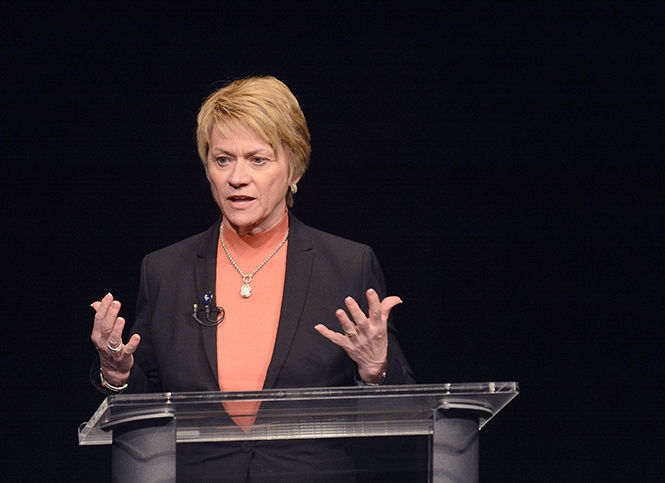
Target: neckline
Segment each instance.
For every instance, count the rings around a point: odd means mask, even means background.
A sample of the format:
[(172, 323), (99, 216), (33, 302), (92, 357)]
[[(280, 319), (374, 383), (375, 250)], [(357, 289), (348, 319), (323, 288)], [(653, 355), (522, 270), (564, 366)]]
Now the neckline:
[[(289, 229), (289, 221), (288, 210), (286, 210), (284, 215), (278, 224), (266, 231), (256, 234), (241, 235), (229, 227), (225, 223), (221, 223), (224, 242), (229, 250), (235, 253), (242, 254), (248, 252), (262, 251), (267, 248), (271, 249), (282, 241)], [(221, 244), (221, 239), (217, 244)]]

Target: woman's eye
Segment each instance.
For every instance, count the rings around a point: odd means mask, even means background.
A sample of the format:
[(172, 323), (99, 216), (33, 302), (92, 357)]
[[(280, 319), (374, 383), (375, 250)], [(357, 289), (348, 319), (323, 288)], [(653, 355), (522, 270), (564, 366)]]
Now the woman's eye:
[(251, 161), (255, 164), (259, 165), (264, 164), (267, 160), (268, 159), (259, 156), (255, 156), (251, 158)]
[(229, 158), (227, 157), (219, 157), (215, 158), (216, 165), (217, 164), (221, 166), (225, 165), (229, 163)]

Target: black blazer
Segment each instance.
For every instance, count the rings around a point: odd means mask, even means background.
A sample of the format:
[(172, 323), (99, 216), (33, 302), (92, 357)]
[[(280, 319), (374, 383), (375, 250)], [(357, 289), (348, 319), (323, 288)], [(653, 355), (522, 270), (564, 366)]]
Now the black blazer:
[[(336, 309), (344, 307), (344, 298), (351, 294), (367, 312), (366, 290), (371, 287), (382, 297), (386, 296), (384, 278), (376, 258), (370, 247), (334, 236), (309, 227), (291, 215), (284, 291), (276, 342), (263, 389), (295, 387), (340, 386), (355, 384), (355, 365), (343, 350), (330, 342), (312, 328), (318, 323), (323, 323), (332, 329), (341, 331), (341, 327), (334, 314)], [(219, 222), (207, 231), (150, 254), (143, 259), (136, 321), (132, 331), (140, 334), (142, 339), (135, 355), (136, 363), (131, 375), (128, 392), (218, 391), (216, 327), (203, 327), (192, 318), (192, 307), (207, 290), (214, 293)], [(397, 341), (391, 317), (389, 321), (389, 348), (388, 367), (385, 384), (414, 383), (413, 378)], [(214, 305), (224, 306), (224, 300), (213, 300)], [(238, 274), (238, 288), (242, 282)]]
[[(314, 330), (314, 325), (321, 322), (333, 330), (342, 330), (335, 316), (335, 310), (344, 307), (344, 297), (351, 295), (367, 313), (366, 289), (374, 288), (382, 298), (386, 296), (383, 274), (371, 247), (310, 228), (291, 214), (284, 291), (276, 342), (263, 389), (296, 387), (345, 386), (356, 384), (356, 366), (346, 353)], [(216, 327), (203, 327), (192, 318), (192, 304), (199, 303), (203, 293), (215, 290), (216, 262), (219, 221), (206, 231), (148, 255), (143, 259), (136, 320), (132, 331), (141, 334), (141, 342), (135, 354), (135, 362), (126, 392), (153, 392), (218, 391)], [(236, 481), (249, 471), (253, 480), (265, 480), (276, 469), (298, 471), (298, 461), (302, 460), (302, 474), (294, 473), (293, 479), (312, 474), (312, 464), (321, 469), (348, 470), (348, 457), (338, 444), (323, 444), (324, 451), (313, 452), (311, 443), (256, 443), (205, 445), (186, 444), (178, 447), (178, 479), (191, 480), (210, 478), (212, 474), (237, 475), (230, 479)], [(389, 320), (389, 355), (385, 384), (414, 383), (414, 379), (397, 341), (391, 316)], [(224, 300), (213, 300), (214, 305), (224, 306)], [(242, 282), (238, 274), (238, 288)]]

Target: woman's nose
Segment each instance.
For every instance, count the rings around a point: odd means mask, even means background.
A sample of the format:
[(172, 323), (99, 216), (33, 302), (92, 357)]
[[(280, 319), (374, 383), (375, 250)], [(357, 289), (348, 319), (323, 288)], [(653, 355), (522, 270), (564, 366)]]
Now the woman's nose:
[(235, 187), (244, 185), (249, 182), (249, 176), (248, 171), (245, 160), (240, 159), (233, 164), (228, 179), (229, 184)]

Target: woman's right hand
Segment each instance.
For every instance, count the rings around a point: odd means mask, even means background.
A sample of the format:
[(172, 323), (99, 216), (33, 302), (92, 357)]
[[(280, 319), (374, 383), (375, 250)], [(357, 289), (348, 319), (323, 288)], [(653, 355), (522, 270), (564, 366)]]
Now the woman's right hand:
[(125, 324), (125, 319), (118, 316), (121, 306), (121, 302), (114, 300), (110, 292), (99, 301), (92, 302), (91, 306), (95, 311), (94, 322), (91, 339), (99, 354), (103, 378), (110, 384), (117, 386), (122, 386), (128, 382), (131, 369), (134, 363), (133, 355), (140, 342), (139, 334), (133, 334), (127, 344), (122, 344), (122, 335)]

